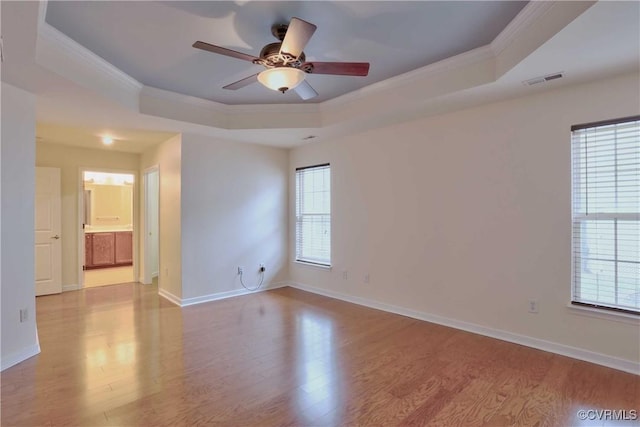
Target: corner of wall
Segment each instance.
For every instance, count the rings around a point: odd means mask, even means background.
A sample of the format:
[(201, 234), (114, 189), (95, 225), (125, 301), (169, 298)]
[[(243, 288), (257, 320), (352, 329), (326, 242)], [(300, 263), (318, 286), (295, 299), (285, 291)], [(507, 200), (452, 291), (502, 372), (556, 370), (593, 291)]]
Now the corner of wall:
[[(0, 248), (2, 267), (0, 285), (1, 323), (1, 369), (5, 369), (40, 352), (35, 317), (35, 275), (34, 271), (35, 257), (34, 253), (35, 165), (35, 95), (2, 82), (1, 87), (2, 92), (1, 105), (1, 138), (2, 142), (0, 159), (1, 205), (0, 213), (3, 223)], [(26, 321), (20, 322), (18, 309), (26, 309), (28, 314)]]
[[(182, 135), (178, 134), (156, 146), (147, 150), (140, 157), (140, 164), (141, 176), (145, 169), (154, 166), (158, 166), (159, 178), (159, 260), (158, 283), (160, 295), (174, 302), (182, 298), (182, 268), (181, 213), (182, 139)], [(143, 190), (140, 196), (140, 246), (140, 275), (144, 270), (144, 219), (145, 215)]]

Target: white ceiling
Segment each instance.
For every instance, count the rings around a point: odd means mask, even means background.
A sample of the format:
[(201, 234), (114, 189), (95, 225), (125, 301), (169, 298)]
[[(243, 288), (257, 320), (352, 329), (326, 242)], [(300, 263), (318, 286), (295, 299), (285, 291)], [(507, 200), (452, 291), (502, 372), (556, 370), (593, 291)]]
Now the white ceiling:
[[(138, 153), (172, 137), (176, 133), (168, 132), (141, 130), (120, 127), (116, 129), (106, 126), (102, 127), (87, 125), (68, 125), (39, 122), (36, 127), (36, 138), (38, 143), (60, 144), (85, 148), (102, 149), (107, 149), (124, 152)], [(112, 139), (112, 144), (106, 147), (102, 142), (102, 137), (108, 137)]]
[[(145, 85), (226, 104), (260, 104), (322, 102), (369, 85), (488, 44), (496, 37), (527, 3), (522, 1), (302, 1), (292, 2), (255, 1), (247, 2), (232, 1), (138, 2), (54, 1), (47, 5), (46, 22)], [(269, 31), (273, 24), (286, 23), (294, 16), (314, 23), (319, 27), (305, 49), (307, 60), (371, 62), (370, 72), (367, 77), (308, 75), (307, 80), (320, 95), (308, 101), (303, 101), (293, 92), (282, 94), (270, 90), (257, 83), (236, 91), (223, 90), (223, 86), (260, 71), (263, 67), (240, 60), (194, 49), (191, 44), (199, 40), (258, 56), (262, 46), (276, 41)]]
[[(97, 135), (108, 133), (121, 137), (122, 143), (107, 149), (140, 152), (168, 135), (186, 131), (231, 140), (283, 147), (319, 142), (351, 133), (425, 116), (625, 73), (640, 73), (640, 2), (618, 2), (602, 1), (593, 5), (589, 2), (530, 2), (502, 33), (489, 44), (408, 73), (375, 83), (334, 99), (312, 104), (227, 105), (168, 91), (160, 91), (139, 83), (106, 62), (97, 60), (89, 50), (83, 51), (48, 31), (43, 12), (58, 3), (1, 2), (3, 48), (2, 81), (37, 94), (38, 137), (47, 142), (85, 146), (98, 148)], [(152, 6), (187, 15), (196, 12), (211, 20), (206, 11), (209, 1)], [(541, 85), (523, 86), (522, 80), (563, 70), (565, 78)], [(333, 31), (328, 18), (308, 18), (320, 26), (313, 40)], [(269, 42), (268, 28), (256, 32), (257, 44)], [(250, 51), (239, 36), (229, 47)], [(359, 9), (356, 1), (351, 16), (365, 16), (366, 8)], [(388, 28), (368, 28), (382, 39)], [(209, 61), (208, 55), (190, 48), (187, 55), (202, 54), (201, 61)], [(402, 6), (416, 7), (403, 2), (389, 14), (403, 14)], [(239, 63), (241, 75), (244, 62), (220, 56), (226, 63)], [(159, 25), (148, 19), (142, 19), (141, 28)], [(386, 50), (381, 50), (372, 65), (386, 58)], [(375, 3), (369, 3), (373, 8), (370, 13), (377, 16)], [(174, 74), (175, 80), (184, 81), (184, 76)], [(309, 135), (317, 135), (310, 142), (303, 139)], [(266, 7), (264, 15), (274, 19)], [(391, 45), (389, 52), (402, 50)]]

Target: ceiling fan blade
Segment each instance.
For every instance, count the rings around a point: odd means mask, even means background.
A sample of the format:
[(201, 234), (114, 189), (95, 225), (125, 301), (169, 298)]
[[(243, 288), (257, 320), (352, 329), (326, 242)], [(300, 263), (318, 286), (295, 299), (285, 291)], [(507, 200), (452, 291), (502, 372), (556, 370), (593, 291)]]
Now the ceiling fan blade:
[(309, 69), (308, 73), (319, 74), (343, 75), (356, 76), (367, 76), (369, 70), (370, 64), (366, 62), (309, 62), (302, 65), (301, 68), (306, 70)]
[(260, 58), (254, 56), (240, 52), (228, 49), (200, 41), (196, 41), (193, 45), (193, 47), (199, 49), (214, 53), (220, 54), (231, 57), (252, 62)]
[(300, 97), (303, 100), (307, 100), (318, 96), (318, 94), (309, 83), (304, 79), (300, 84), (293, 89)]
[(287, 54), (292, 56), (297, 59), (300, 55), (316, 29), (316, 25), (310, 23), (295, 17), (293, 17), (290, 22), (286, 33), (281, 45), (280, 54)]
[(257, 79), (258, 73), (255, 74), (250, 76), (242, 79), (230, 84), (223, 87), (223, 89), (232, 90), (236, 90), (242, 88), (258, 81)]

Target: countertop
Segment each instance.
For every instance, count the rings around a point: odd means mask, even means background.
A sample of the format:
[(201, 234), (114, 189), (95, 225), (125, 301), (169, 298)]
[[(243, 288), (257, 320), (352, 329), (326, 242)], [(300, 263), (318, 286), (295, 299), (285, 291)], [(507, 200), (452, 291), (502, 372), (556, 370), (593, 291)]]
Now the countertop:
[(86, 225), (84, 231), (86, 233), (90, 233), (111, 232), (133, 232), (132, 227), (122, 226), (90, 226)]

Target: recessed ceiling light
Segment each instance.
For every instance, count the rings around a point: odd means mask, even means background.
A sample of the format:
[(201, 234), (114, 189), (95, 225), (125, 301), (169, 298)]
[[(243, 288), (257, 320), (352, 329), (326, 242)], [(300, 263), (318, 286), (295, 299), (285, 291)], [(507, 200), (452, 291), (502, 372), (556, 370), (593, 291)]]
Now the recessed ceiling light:
[(103, 136), (102, 139), (102, 143), (105, 145), (112, 145), (114, 141), (113, 140), (112, 138), (107, 136)]

